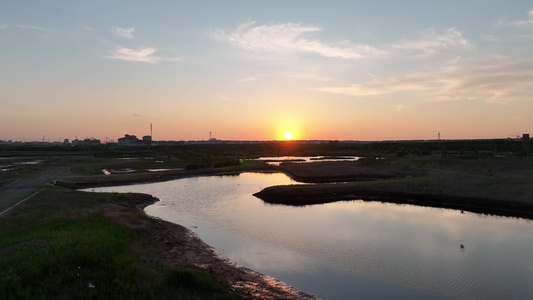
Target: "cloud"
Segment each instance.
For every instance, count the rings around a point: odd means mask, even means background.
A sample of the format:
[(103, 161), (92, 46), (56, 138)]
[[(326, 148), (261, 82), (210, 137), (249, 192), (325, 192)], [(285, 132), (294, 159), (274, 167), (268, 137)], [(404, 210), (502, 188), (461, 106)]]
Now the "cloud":
[(264, 76), (248, 76), (250, 77), (245, 77), (238, 80), (239, 83), (249, 82), (253, 81), (257, 81), (258, 79), (259, 78)]
[(434, 56), (441, 53), (453, 52), (457, 52), (457, 50), (466, 50), (471, 49), (474, 47), (468, 40), (463, 37), (461, 32), (455, 28), (451, 28), (442, 34), (436, 34), (434, 29), (427, 29), (422, 34), (422, 38), (416, 41), (406, 41), (388, 45), (389, 47), (405, 51), (414, 58), (425, 58)]
[(533, 26), (533, 9), (529, 11), (528, 14), (531, 17), (527, 20), (521, 20), (507, 21), (504, 19), (500, 19), (497, 23), (496, 25), (499, 26), (513, 26), (522, 27)]
[(133, 32), (136, 30), (133, 27), (129, 28), (113, 27), (112, 30), (114, 34), (120, 37), (123, 37), (131, 39), (136, 38), (133, 36)]
[(315, 90), (326, 92), (344, 94), (360, 97), (367, 97), (397, 93), (405, 93), (426, 101), (442, 101), (475, 100), (496, 103), (507, 103), (517, 101), (531, 101), (533, 92), (533, 66), (526, 63), (502, 59), (493, 61), (486, 60), (474, 65), (462, 66), (449, 66), (433, 70), (397, 77), (377, 78), (368, 84), (356, 84), (349, 86), (336, 86), (319, 88)]
[(418, 40), (393, 43), (388, 44), (380, 48), (371, 45), (357, 44), (347, 40), (334, 44), (328, 44), (313, 38), (312, 35), (323, 30), (319, 26), (305, 25), (297, 23), (277, 23), (262, 25), (258, 25), (253, 21), (248, 21), (241, 24), (235, 29), (230, 32), (219, 30), (215, 31), (213, 36), (216, 40), (228, 42), (245, 50), (260, 53), (313, 53), (332, 58), (353, 59), (399, 57), (416, 58), (428, 58), (440, 55), (456, 55), (460, 52), (464, 52), (476, 48), (473, 44), (466, 39), (458, 29), (450, 28), (439, 34), (430, 28), (422, 32), (422, 36)]
[(222, 30), (215, 31), (214, 38), (221, 41), (225, 41), (249, 51), (264, 53), (268, 52), (273, 53), (313, 53), (332, 58), (353, 59), (382, 57), (386, 56), (386, 52), (369, 45), (364, 45), (354, 44), (348, 41), (344, 41), (336, 45), (329, 45), (310, 38), (308, 36), (322, 30), (321, 28), (313, 25), (306, 25), (294, 23), (279, 23), (264, 25), (256, 25), (254, 21), (247, 21), (238, 26), (236, 29), (228, 33)]
[(0, 24), (0, 30), (5, 30), (9, 28), (9, 25), (5, 24)]
[(38, 30), (36, 31), (46, 32), (46, 29), (45, 28), (29, 25), (18, 25), (19, 28), (23, 29)]
[(106, 58), (115, 59), (126, 61), (140, 62), (151, 63), (155, 63), (163, 61), (175, 61), (182, 60), (179, 58), (169, 58), (154, 56), (153, 54), (158, 50), (154, 48), (142, 48), (135, 50), (123, 47), (117, 47), (110, 56), (106, 56)]

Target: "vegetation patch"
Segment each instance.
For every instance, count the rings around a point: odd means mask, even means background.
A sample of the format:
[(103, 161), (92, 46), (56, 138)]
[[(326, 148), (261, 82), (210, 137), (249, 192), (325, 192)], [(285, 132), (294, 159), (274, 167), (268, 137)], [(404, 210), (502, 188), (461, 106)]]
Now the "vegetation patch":
[(232, 298), (224, 284), (207, 272), (186, 266), (167, 265), (156, 247), (149, 230), (151, 219), (138, 211), (135, 207), (151, 200), (149, 196), (137, 194), (95, 194), (70, 191), (47, 186), (41, 193), (22, 204), (0, 220), (0, 299), (195, 299), (225, 299)]

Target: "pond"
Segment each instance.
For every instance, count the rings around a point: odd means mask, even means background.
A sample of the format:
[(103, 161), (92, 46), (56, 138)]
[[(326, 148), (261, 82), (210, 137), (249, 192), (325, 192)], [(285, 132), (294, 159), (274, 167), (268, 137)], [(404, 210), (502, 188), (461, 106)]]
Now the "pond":
[(323, 299), (445, 299), (450, 298), (473, 299), (530, 299), (533, 295), (533, 223), (529, 220), (482, 215), (454, 210), (353, 200), (301, 207), (267, 204), (251, 195), (269, 186), (296, 183), (282, 173), (244, 173), (239, 175), (194, 177), (158, 183), (89, 189), (100, 192), (138, 192), (151, 194), (161, 200), (146, 208), (145, 213), (188, 227), (224, 255), (244, 266), (279, 279), (299, 289)]

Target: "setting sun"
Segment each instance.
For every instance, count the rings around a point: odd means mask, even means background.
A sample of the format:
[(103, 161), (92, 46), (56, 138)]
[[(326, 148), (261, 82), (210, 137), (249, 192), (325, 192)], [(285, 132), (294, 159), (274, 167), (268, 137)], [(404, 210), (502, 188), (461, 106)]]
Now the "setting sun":
[(293, 136), (294, 135), (290, 132), (286, 132), (284, 135), (285, 139), (288, 140), (292, 140)]

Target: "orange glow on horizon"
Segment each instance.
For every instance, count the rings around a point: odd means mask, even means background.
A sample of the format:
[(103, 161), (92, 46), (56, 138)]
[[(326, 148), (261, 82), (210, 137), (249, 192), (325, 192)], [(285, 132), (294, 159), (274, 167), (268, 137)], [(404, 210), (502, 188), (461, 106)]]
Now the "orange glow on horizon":
[(285, 116), (281, 116), (275, 119), (271, 124), (273, 130), (272, 133), (274, 139), (277, 140), (291, 141), (292, 140), (301, 140), (305, 138), (303, 133), (304, 123), (301, 116), (294, 115), (289, 115)]

